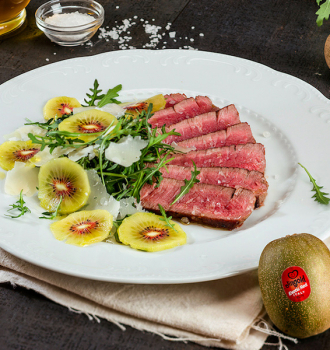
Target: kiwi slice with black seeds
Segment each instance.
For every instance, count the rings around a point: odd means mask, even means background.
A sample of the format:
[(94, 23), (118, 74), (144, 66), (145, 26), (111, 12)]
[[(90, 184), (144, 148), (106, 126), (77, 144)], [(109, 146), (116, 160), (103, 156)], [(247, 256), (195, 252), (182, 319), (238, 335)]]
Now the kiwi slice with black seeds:
[(7, 141), (0, 145), (0, 164), (1, 168), (8, 171), (14, 168), (15, 162), (33, 163), (33, 158), (40, 150), (40, 145), (35, 144), (34, 145), (31, 140), (28, 141)]
[(87, 174), (83, 167), (68, 158), (63, 157), (51, 160), (45, 164), (41, 166), (38, 177), (39, 186), (38, 197), (40, 201), (40, 205), (49, 212), (55, 212), (61, 200), (61, 202), (58, 213), (63, 214), (68, 214), (78, 210), (86, 204), (91, 190)]
[(91, 109), (93, 110), (89, 110), (75, 114), (66, 119), (59, 124), (59, 131), (66, 131), (74, 133), (78, 133), (85, 134), (78, 137), (80, 139), (86, 142), (94, 140), (98, 135), (105, 130), (111, 125), (115, 126), (118, 122), (115, 116), (107, 112), (102, 111), (95, 109)]
[(128, 245), (135, 249), (151, 252), (159, 251), (173, 248), (186, 243), (186, 234), (179, 225), (173, 221), (169, 221), (174, 228), (169, 227), (162, 219), (162, 217), (152, 213), (137, 213), (124, 219), (117, 232), (118, 234), (118, 238), (123, 244)]
[(71, 244), (83, 247), (95, 243), (103, 241), (108, 237), (113, 224), (113, 217), (107, 210), (94, 210), (90, 211), (82, 211), (70, 214), (65, 218), (51, 224), (50, 228), (55, 238), (68, 244)]
[(81, 107), (81, 105), (77, 99), (75, 98), (64, 96), (58, 96), (60, 97), (55, 97), (49, 100), (48, 100), (43, 109), (43, 114), (45, 119), (48, 120), (55, 117), (60, 118), (64, 115), (70, 115), (72, 112), (74, 107), (75, 108)]

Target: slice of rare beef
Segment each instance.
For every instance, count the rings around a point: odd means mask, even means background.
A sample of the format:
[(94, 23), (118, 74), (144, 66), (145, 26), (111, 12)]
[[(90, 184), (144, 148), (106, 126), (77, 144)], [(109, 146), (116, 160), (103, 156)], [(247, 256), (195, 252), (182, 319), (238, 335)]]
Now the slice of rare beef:
[(247, 143), (249, 144), (226, 146), (220, 148), (206, 149), (208, 150), (191, 151), (184, 154), (173, 154), (174, 159), (167, 164), (185, 166), (193, 166), (193, 161), (197, 167), (234, 167), (258, 171), (264, 173), (266, 164), (265, 155), (265, 149), (263, 145), (259, 143)]
[(215, 227), (224, 228), (231, 230), (242, 225), (254, 209), (256, 198), (252, 191), (244, 189), (234, 189), (226, 187), (203, 184), (195, 184), (188, 193), (183, 196), (175, 203), (171, 205), (184, 183), (184, 181), (164, 178), (158, 188), (153, 185), (145, 184), (140, 193), (142, 206), (146, 209), (154, 212), (159, 213), (158, 203), (162, 206), (168, 214), (174, 217), (186, 217), (195, 222), (201, 223)]
[(177, 123), (183, 120), (194, 117), (201, 114), (211, 111), (214, 107), (211, 100), (205, 96), (198, 96), (195, 98), (188, 98), (176, 103), (173, 107), (169, 107), (159, 111), (156, 111), (153, 115), (148, 121), (152, 127), (161, 127), (164, 125), (168, 126), (172, 124)]
[[(164, 140), (165, 143), (170, 144), (173, 142), (178, 142), (210, 133), (226, 129), (230, 126), (235, 124), (240, 123), (239, 114), (237, 110), (234, 105), (230, 105), (223, 108), (216, 112), (211, 112), (202, 114), (190, 119), (187, 119), (175, 124), (171, 125), (165, 129), (167, 133), (168, 132), (175, 129), (176, 133), (177, 132), (181, 134), (177, 136), (172, 135), (168, 137)], [(159, 128), (159, 134), (161, 131)]]
[(174, 93), (172, 94), (168, 94), (164, 95), (166, 102), (165, 108), (172, 107), (176, 104), (180, 102), (185, 99), (187, 99), (187, 96), (184, 94), (178, 93)]
[[(196, 168), (200, 172), (197, 176), (197, 179), (202, 183), (213, 185), (217, 185), (234, 188), (244, 188), (252, 191), (256, 197), (256, 207), (262, 206), (266, 197), (268, 188), (268, 183), (263, 174), (257, 171), (249, 171), (245, 169), (239, 168), (214, 167), (212, 168)], [(174, 165), (165, 165), (167, 166), (160, 169), (160, 170), (164, 178), (170, 178), (178, 180), (190, 180), (193, 167), (186, 167)]]
[(186, 148), (193, 148), (197, 150), (204, 150), (210, 148), (216, 148), (225, 146), (242, 144), (251, 143), (256, 143), (252, 133), (251, 129), (248, 123), (240, 123), (229, 127), (227, 129), (192, 138), (179, 142), (178, 141), (178, 146)]

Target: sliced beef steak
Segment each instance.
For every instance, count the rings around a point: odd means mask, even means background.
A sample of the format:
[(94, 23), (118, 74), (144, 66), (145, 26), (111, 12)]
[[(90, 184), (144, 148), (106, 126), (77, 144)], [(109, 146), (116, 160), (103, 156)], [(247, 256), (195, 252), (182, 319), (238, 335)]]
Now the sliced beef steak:
[(184, 183), (185, 182), (166, 178), (161, 181), (161, 185), (157, 188), (153, 185), (145, 184), (140, 193), (142, 206), (146, 209), (154, 212), (159, 213), (158, 203), (162, 206), (168, 214), (174, 217), (187, 217), (195, 222), (206, 224), (214, 227), (225, 228), (231, 230), (242, 225), (252, 212), (255, 206), (256, 197), (251, 191), (244, 189), (234, 189), (226, 187), (203, 184), (195, 184), (191, 190), (178, 200), (175, 204), (171, 205)]
[[(262, 206), (266, 197), (268, 188), (268, 184), (263, 174), (257, 171), (249, 171), (245, 169), (238, 168), (214, 167), (212, 168), (196, 168), (201, 173), (196, 178), (202, 183), (213, 185), (217, 185), (234, 188), (244, 188), (252, 191), (256, 197), (256, 207)], [(164, 178), (170, 178), (183, 181), (184, 179), (190, 180), (193, 167), (187, 167), (172, 165), (168, 165), (160, 169), (161, 172)]]
[(255, 143), (255, 140), (252, 134), (251, 129), (248, 123), (241, 123), (228, 127), (227, 129), (188, 139), (180, 142), (178, 142), (178, 146), (186, 148), (193, 148), (197, 150), (203, 150), (211, 148), (217, 148), (225, 146), (242, 144), (251, 143)]
[(242, 145), (235, 145), (218, 148), (209, 149), (205, 150), (193, 151), (183, 154), (173, 154), (174, 159), (167, 164), (185, 166), (193, 166), (193, 161), (197, 167), (234, 167), (258, 171), (264, 173), (266, 164), (265, 157), (265, 150), (263, 145), (258, 143), (253, 144), (250, 143)]
[(211, 111), (214, 107), (211, 100), (205, 96), (198, 96), (195, 98), (188, 98), (176, 103), (173, 107), (169, 107), (159, 111), (155, 112), (148, 122), (150, 123), (152, 127), (161, 127), (164, 125), (168, 126), (172, 124), (177, 123), (183, 120), (194, 117), (201, 114)]
[(187, 99), (187, 96), (185, 94), (177, 93), (173, 93), (175, 94), (170, 94), (164, 95), (166, 102), (165, 108), (172, 107), (176, 104), (180, 102), (185, 99)]
[[(239, 114), (237, 110), (234, 105), (230, 105), (223, 108), (216, 112), (211, 112), (202, 114), (190, 119), (187, 119), (175, 124), (171, 125), (165, 129), (167, 133), (168, 132), (175, 129), (176, 132), (180, 133), (180, 136), (171, 136), (167, 137), (164, 141), (165, 143), (170, 144), (173, 142), (178, 142), (210, 133), (226, 129), (230, 126), (235, 124), (240, 123)], [(159, 128), (159, 134), (161, 131)]]

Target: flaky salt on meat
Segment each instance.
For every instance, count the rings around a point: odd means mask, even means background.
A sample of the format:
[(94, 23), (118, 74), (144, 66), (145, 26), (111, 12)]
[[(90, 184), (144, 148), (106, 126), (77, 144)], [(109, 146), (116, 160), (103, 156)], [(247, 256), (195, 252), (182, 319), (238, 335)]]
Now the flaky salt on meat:
[(187, 217), (193, 221), (202, 223), (216, 227), (223, 227), (229, 229), (233, 229), (242, 225), (244, 221), (252, 212), (254, 208), (256, 199), (255, 195), (251, 191), (244, 189), (235, 189), (226, 187), (203, 184), (195, 184), (188, 193), (183, 196), (175, 203), (171, 205), (184, 183), (183, 181), (164, 178), (158, 188), (153, 185), (146, 184), (141, 197), (142, 206), (146, 209), (158, 213), (159, 209), (158, 204), (162, 206), (168, 214), (177, 217)]
[[(212, 168), (196, 168), (200, 172), (197, 176), (197, 179), (202, 183), (213, 185), (217, 185), (234, 188), (244, 188), (252, 191), (257, 196), (256, 207), (262, 206), (266, 197), (268, 188), (268, 183), (263, 174), (257, 171), (249, 171), (245, 169), (238, 168), (214, 167)], [(174, 165), (169, 165), (160, 169), (161, 172), (164, 178), (170, 178), (178, 180), (190, 180), (193, 169), (192, 167), (186, 167)], [(148, 165), (152, 167), (152, 164)]]
[(178, 146), (185, 148), (191, 148), (193, 147), (197, 150), (202, 150), (212, 148), (216, 148), (225, 146), (242, 144), (251, 143), (255, 143), (250, 126), (246, 123), (239, 123), (227, 128), (227, 129), (192, 138), (179, 142), (178, 141)]
[(187, 99), (187, 96), (184, 94), (178, 93), (174, 93), (172, 94), (168, 94), (164, 95), (166, 102), (165, 108), (172, 107), (176, 104), (180, 102), (185, 99)]
[(167, 164), (186, 166), (193, 166), (193, 161), (197, 167), (234, 167), (258, 171), (264, 173), (266, 164), (265, 155), (265, 150), (263, 145), (259, 143), (249, 144), (242, 145), (236, 145), (204, 150), (193, 151), (183, 154), (173, 154), (174, 159)]
[(183, 120), (194, 117), (201, 114), (211, 111), (214, 106), (209, 98), (205, 96), (197, 96), (196, 99), (191, 97), (183, 100), (177, 103), (173, 107), (169, 107), (159, 111), (155, 112), (152, 117), (148, 121), (152, 127), (161, 127), (164, 125), (168, 126), (172, 124), (177, 123)]
[[(165, 143), (170, 144), (173, 142), (177, 143), (188, 139), (204, 135), (218, 131), (226, 129), (230, 126), (240, 123), (239, 113), (238, 112), (234, 105), (230, 105), (223, 108), (216, 112), (211, 112), (205, 113), (189, 119), (184, 120), (178, 123), (171, 125), (164, 130), (167, 132), (174, 130), (181, 135), (172, 135), (168, 137), (164, 140)], [(159, 129), (157, 133), (161, 133), (161, 129)]]

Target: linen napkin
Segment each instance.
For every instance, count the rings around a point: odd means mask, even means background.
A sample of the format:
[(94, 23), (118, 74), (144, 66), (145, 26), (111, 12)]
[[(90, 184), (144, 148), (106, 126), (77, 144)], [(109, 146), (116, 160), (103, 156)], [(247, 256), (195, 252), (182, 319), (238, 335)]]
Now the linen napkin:
[(265, 314), (257, 279), (257, 271), (252, 271), (241, 275), (218, 280), (200, 283), (169, 285), (138, 285), (103, 282), (74, 277), (47, 270), (24, 261), (0, 249), (0, 282), (10, 282), (36, 291), (50, 299), (77, 312), (81, 312), (97, 319), (102, 318), (114, 323), (124, 329), (124, 325), (157, 334), (168, 340), (195, 342), (205, 346), (242, 350), (256, 350), (261, 348), (268, 335), (255, 326)]

